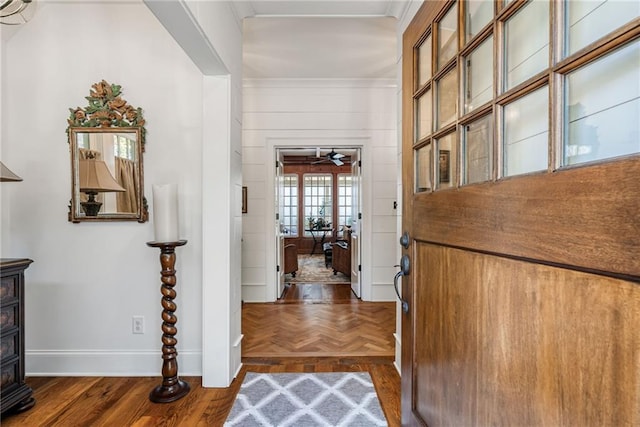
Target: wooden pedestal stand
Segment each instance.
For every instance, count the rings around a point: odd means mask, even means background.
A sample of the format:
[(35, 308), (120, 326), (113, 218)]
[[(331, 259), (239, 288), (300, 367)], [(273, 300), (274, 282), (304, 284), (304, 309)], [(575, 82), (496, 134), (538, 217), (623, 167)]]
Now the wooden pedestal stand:
[(146, 242), (149, 247), (157, 247), (161, 249), (160, 262), (162, 267), (161, 276), (162, 284), (161, 288), (162, 298), (161, 303), (163, 308), (162, 317), (162, 344), (162, 357), (163, 361), (162, 372), (163, 379), (162, 384), (154, 388), (149, 395), (150, 401), (158, 403), (166, 403), (175, 401), (185, 396), (190, 390), (190, 385), (178, 378), (178, 372), (177, 351), (175, 347), (177, 340), (175, 336), (177, 332), (176, 324), (177, 318), (174, 314), (177, 307), (173, 301), (177, 294), (174, 288), (176, 283), (175, 270), (175, 248), (186, 244), (187, 240), (180, 240), (176, 242)]

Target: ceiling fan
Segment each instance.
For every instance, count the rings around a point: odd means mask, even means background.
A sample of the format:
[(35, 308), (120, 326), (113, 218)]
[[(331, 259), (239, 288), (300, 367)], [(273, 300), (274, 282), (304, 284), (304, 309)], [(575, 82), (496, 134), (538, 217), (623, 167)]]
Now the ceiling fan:
[[(345, 157), (345, 155), (340, 153), (335, 152), (335, 149), (332, 148), (331, 152), (329, 152), (326, 156), (326, 158), (318, 161), (313, 162), (312, 164), (317, 164), (329, 162), (333, 162), (335, 165), (340, 166), (344, 164), (340, 159), (344, 157)], [(317, 157), (321, 157), (319, 155), (319, 148), (317, 151)]]

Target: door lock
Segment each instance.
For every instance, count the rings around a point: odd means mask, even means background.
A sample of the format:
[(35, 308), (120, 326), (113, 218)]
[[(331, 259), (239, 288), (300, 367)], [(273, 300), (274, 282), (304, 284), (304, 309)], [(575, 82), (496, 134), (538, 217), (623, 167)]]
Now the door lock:
[(405, 231), (400, 238), (400, 245), (406, 249), (409, 247), (410, 241), (410, 237), (408, 233), (408, 232)]

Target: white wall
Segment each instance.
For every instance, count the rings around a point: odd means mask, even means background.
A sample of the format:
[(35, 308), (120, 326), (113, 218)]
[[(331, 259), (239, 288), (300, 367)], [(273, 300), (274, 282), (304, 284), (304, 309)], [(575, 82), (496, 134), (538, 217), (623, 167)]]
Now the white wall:
[[(91, 84), (103, 79), (123, 86), (123, 97), (134, 106), (143, 108), (147, 124), (147, 142), (144, 157), (144, 190), (153, 213), (151, 184), (173, 182), (179, 185), (180, 234), (189, 244), (177, 250), (177, 290), (178, 342), (180, 374), (201, 374), (202, 324), (202, 187), (203, 75), (142, 3), (74, 2), (41, 5), (32, 20), (21, 27), (4, 45), (2, 68), (2, 159), (25, 178), (9, 191), (3, 192), (2, 257), (29, 257), (35, 261), (26, 272), (26, 324), (27, 374), (32, 375), (160, 375), (160, 277), (159, 250), (145, 246), (153, 237), (153, 215), (148, 223), (125, 222), (72, 224), (67, 221), (67, 208), (71, 195), (69, 151), (65, 132), (70, 107), (85, 106)], [(132, 315), (145, 316), (146, 334), (131, 334)]]
[(392, 283), (396, 262), (396, 211), (393, 207), (397, 189), (396, 81), (392, 80), (343, 80), (266, 79), (262, 80), (245, 80), (243, 96), (244, 101), (243, 140), (243, 180), (248, 189), (248, 211), (243, 220), (242, 298), (248, 302), (274, 301), (276, 297), (275, 280), (274, 193), (270, 178), (273, 174), (274, 146), (322, 146), (326, 147), (361, 146), (363, 159), (363, 203), (362, 296), (364, 300), (391, 301), (395, 298)]
[(205, 76), (204, 88), (203, 124), (205, 128), (202, 155), (203, 210), (202, 214), (203, 230), (203, 292), (202, 296), (203, 318), (203, 385), (207, 387), (223, 387), (228, 385), (241, 367), (241, 263), (242, 217), (241, 211), (242, 165), (241, 131), (242, 127), (242, 33), (241, 26), (230, 1), (205, 2), (199, 1), (187, 1), (187, 6), (208, 46), (215, 47), (215, 56), (219, 57), (228, 73), (223, 76)]

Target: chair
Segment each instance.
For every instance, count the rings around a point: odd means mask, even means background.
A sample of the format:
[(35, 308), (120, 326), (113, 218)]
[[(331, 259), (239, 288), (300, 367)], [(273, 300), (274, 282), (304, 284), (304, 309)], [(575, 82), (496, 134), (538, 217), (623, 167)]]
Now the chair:
[(298, 261), (297, 246), (294, 244), (288, 244), (284, 246), (284, 273), (286, 274), (291, 273), (293, 278), (296, 276), (296, 272), (298, 269)]

